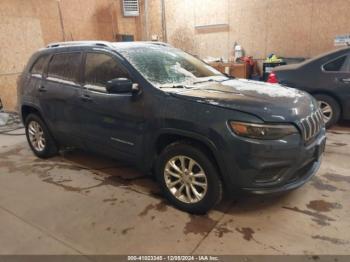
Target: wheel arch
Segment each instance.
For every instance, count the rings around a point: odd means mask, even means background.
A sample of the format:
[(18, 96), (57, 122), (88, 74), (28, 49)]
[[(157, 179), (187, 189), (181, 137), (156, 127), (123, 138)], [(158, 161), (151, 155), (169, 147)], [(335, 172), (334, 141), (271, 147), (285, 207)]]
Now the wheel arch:
[(20, 113), (22, 122), (25, 126), (25, 121), (28, 115), (30, 114), (34, 114), (40, 117), (40, 118), (44, 123), (47, 127), (51, 135), (56, 139), (57, 139), (55, 135), (52, 131), (48, 123), (43, 116), (39, 108), (34, 105), (29, 104), (25, 104), (21, 106), (21, 108)]
[(343, 106), (342, 102), (338, 96), (337, 96), (333, 93), (328, 91), (320, 90), (316, 90), (312, 92), (309, 93), (313, 96), (318, 95), (324, 95), (328, 96), (332, 98), (338, 103), (340, 110), (340, 115), (343, 115)]
[(21, 106), (21, 112), (20, 110), (22, 122), (25, 123), (25, 120), (28, 115), (32, 113), (36, 114), (42, 118), (43, 119), (42, 115), (37, 107), (36, 107), (32, 105), (28, 105), (26, 104)]
[(204, 152), (213, 162), (216, 167), (221, 178), (225, 180), (225, 171), (224, 164), (215, 145), (211, 140), (204, 136), (199, 135), (195, 133), (185, 131), (177, 130), (165, 130), (158, 134), (155, 140), (154, 145), (155, 158), (153, 163), (153, 167), (157, 158), (163, 149), (167, 146), (175, 142), (182, 141), (190, 144), (198, 148)]

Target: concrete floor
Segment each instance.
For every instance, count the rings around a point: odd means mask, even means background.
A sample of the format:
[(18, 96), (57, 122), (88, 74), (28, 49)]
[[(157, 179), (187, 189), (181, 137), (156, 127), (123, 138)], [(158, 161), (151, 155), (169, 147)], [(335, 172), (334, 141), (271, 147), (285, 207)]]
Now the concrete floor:
[(243, 196), (233, 200), (225, 200), (222, 204), (205, 216), (194, 216), (177, 210), (167, 204), (159, 194), (159, 190), (155, 182), (137, 172), (133, 168), (111, 160), (74, 151), (48, 160), (42, 160), (34, 157), (26, 143), (24, 136), (0, 136), (0, 254), (251, 254), (330, 254), (334, 255), (349, 254), (350, 246), (350, 127), (341, 127), (329, 131), (326, 153), (320, 171), (310, 182), (298, 190), (276, 197)]

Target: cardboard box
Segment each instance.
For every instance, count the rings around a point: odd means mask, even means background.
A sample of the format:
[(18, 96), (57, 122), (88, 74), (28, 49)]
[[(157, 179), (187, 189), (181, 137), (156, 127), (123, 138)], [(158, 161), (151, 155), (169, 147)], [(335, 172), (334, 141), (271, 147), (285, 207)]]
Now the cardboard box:
[(250, 68), (248, 64), (244, 63), (240, 64), (236, 63), (228, 63), (218, 62), (214, 62), (209, 64), (219, 71), (223, 73), (225, 73), (237, 78), (249, 78), (250, 74)]

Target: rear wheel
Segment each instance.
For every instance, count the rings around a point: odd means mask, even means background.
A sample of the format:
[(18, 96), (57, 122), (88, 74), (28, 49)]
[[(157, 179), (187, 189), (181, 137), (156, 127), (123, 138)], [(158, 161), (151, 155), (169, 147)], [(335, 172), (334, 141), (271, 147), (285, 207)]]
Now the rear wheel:
[(35, 155), (41, 158), (47, 158), (56, 155), (58, 151), (56, 144), (47, 127), (40, 117), (35, 114), (29, 114), (25, 120), (25, 127), (27, 140), (31, 148)]
[(333, 98), (327, 95), (316, 95), (313, 97), (315, 97), (321, 110), (326, 127), (327, 129), (337, 123), (340, 117), (340, 107), (337, 101)]
[(178, 208), (187, 212), (201, 214), (205, 213), (221, 200), (222, 196), (222, 184), (216, 168), (211, 159), (199, 149), (189, 143), (183, 142), (176, 142), (166, 147), (160, 155), (156, 165), (156, 171), (158, 180), (164, 194), (171, 203)]

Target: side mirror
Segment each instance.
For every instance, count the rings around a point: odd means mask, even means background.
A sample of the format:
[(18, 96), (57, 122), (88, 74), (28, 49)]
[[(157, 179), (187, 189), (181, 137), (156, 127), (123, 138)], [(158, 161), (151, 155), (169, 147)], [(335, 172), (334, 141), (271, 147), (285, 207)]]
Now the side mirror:
[(137, 84), (133, 84), (133, 83), (130, 79), (124, 78), (116, 78), (107, 82), (106, 86), (107, 92), (112, 94), (127, 93), (137, 93), (139, 90)]

